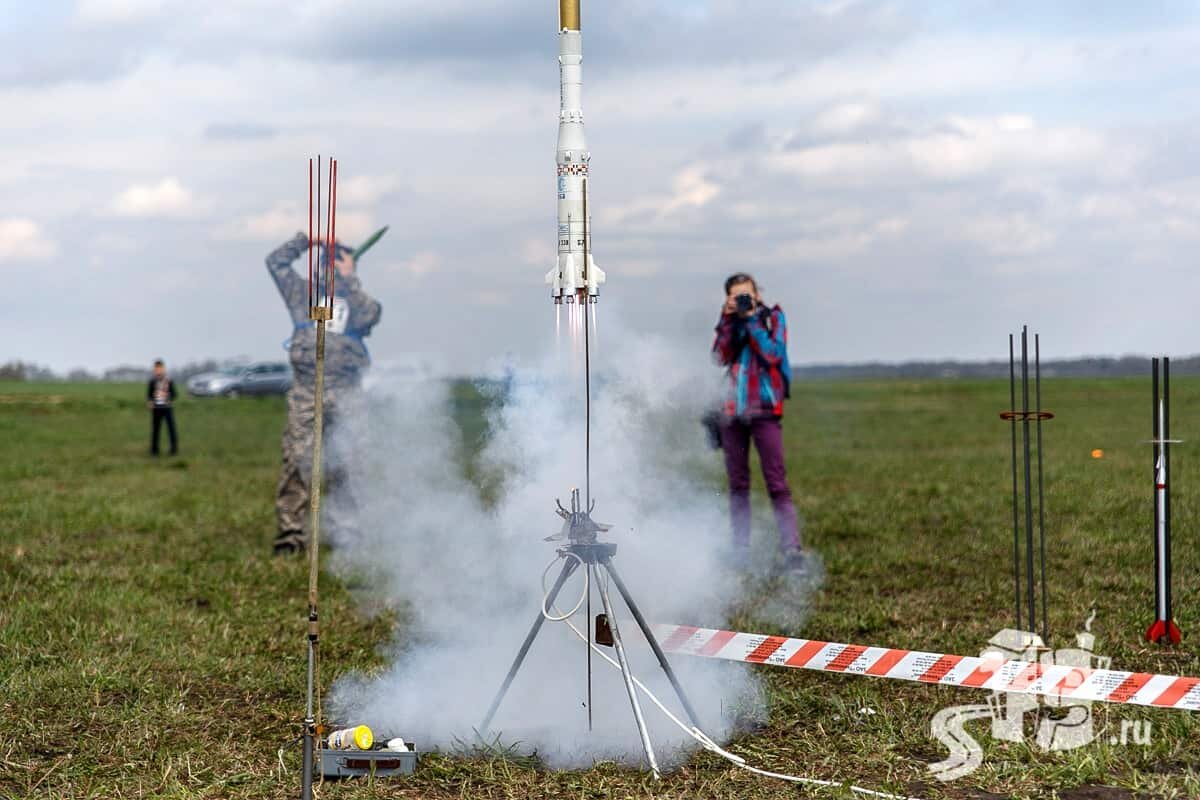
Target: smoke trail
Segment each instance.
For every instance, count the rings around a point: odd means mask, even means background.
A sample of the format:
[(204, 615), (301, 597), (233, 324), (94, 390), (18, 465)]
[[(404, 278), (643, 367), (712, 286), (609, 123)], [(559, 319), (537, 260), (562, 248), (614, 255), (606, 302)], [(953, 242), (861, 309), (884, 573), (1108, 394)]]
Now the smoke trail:
[[(553, 503), (583, 482), (584, 454), (582, 375), (567, 353), (531, 368), (511, 369), (503, 377), (508, 392), (490, 415), (490, 434), (474, 470), (493, 481), (495, 500), (485, 505), (478, 486), (464, 477), (462, 435), (448, 413), (452, 400), (448, 384), (378, 379), (369, 414), (342, 430), (332, 450), (356, 479), (360, 536), (335, 552), (336, 568), (369, 581), (373, 593), (405, 609), (388, 667), (377, 674), (342, 676), (333, 689), (330, 706), (339, 722), (368, 723), (382, 735), (402, 735), (426, 748), (469, 744), (538, 610), (541, 574), (559, 545), (542, 541), (561, 527)], [(697, 419), (716, 386), (704, 358), (610, 325), (606, 342), (620, 358), (593, 357), (592, 495), (597, 501), (594, 519), (616, 526), (605, 538), (619, 544), (615, 563), (648, 619), (714, 625), (722, 622), (740, 587), (721, 559), (728, 540), (726, 507), (713, 454), (706, 452)], [(619, 673), (594, 658), (594, 734), (586, 730), (584, 645), (563, 625), (547, 622), (492, 725), (505, 744), (518, 743), (554, 767), (584, 766), (599, 758), (639, 763), (641, 749)], [(725, 740), (741, 722), (762, 717), (762, 694), (754, 675), (741, 665), (679, 658), (672, 661), (709, 734)], [(635, 673), (674, 709), (680, 707), (643, 641), (629, 622), (623, 628)], [(692, 744), (652, 708), (646, 715), (661, 761), (671, 764)], [(557, 606), (566, 611), (581, 594), (578, 574), (563, 590)], [(586, 312), (571, 318), (587, 325)]]

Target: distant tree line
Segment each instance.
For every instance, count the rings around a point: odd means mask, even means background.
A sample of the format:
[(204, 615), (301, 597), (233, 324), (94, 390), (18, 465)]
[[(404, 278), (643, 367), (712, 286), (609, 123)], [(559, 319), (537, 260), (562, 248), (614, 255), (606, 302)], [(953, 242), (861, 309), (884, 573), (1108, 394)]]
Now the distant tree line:
[[(1008, 378), (1009, 366), (1007, 361), (976, 362), (944, 360), (895, 363), (874, 362), (837, 364), (795, 365), (793, 371), (799, 379), (949, 379), (960, 378), (971, 379)], [(150, 366), (122, 365), (95, 372), (80, 367), (60, 374), (46, 367), (20, 361), (11, 361), (0, 366), (0, 380), (18, 381), (121, 382), (137, 382), (148, 379)], [(1093, 357), (1043, 361), (1042, 377), (1140, 377), (1149, 373), (1149, 356), (1128, 355), (1119, 357)], [(168, 366), (171, 376), (182, 382), (197, 374), (248, 364), (250, 359), (240, 358), (220, 360), (212, 359)], [(1172, 358), (1172, 372), (1177, 375), (1200, 375), (1200, 355)]]
[[(946, 360), (942, 361), (917, 361), (891, 364), (877, 362), (853, 364), (833, 364), (794, 366), (793, 370), (799, 378), (820, 379), (870, 379), (893, 378), (899, 379), (960, 378), (972, 379), (1005, 378), (1009, 377), (1009, 364), (1008, 360), (976, 362)], [(1126, 355), (1119, 357), (1091, 357), (1057, 360), (1044, 360), (1041, 365), (1042, 377), (1138, 377), (1148, 375), (1150, 368), (1150, 356)], [(1200, 375), (1200, 355), (1171, 358), (1172, 373), (1179, 375)]]
[[(149, 379), (152, 366), (121, 365), (94, 372), (85, 368), (75, 368), (61, 373), (44, 366), (20, 361), (12, 361), (0, 365), (0, 381), (56, 381), (79, 382), (139, 382)], [(172, 377), (181, 383), (198, 374), (246, 364), (251, 360), (244, 358), (222, 360), (210, 359), (176, 365), (167, 364)]]

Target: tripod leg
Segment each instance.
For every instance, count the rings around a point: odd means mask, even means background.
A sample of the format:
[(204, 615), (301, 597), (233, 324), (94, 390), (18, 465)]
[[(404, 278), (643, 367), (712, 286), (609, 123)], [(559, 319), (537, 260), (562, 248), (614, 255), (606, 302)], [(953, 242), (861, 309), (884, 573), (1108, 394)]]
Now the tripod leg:
[[(698, 728), (702, 727), (697, 714), (692, 706), (651, 629), (632, 597), (629, 591), (610, 560), (604, 560), (603, 565), (613, 580), (618, 590), (642, 632), (648, 641), (660, 665), (668, 678), (692, 724)], [(609, 611), (610, 623), (613, 618)]]
[[(539, 613), (534, 623), (526, 637), (514, 661), (488, 711), (480, 727), (480, 733), (486, 733), (504, 697), (509, 689), (545, 619), (540, 608)], [(568, 579), (580, 562), (574, 559), (568, 559), (548, 595), (542, 601), (543, 608), (553, 606), (555, 600)]]
[(623, 677), (631, 703), (635, 719), (646, 756), (653, 774), (656, 779), (660, 777), (659, 769), (643, 716), (622, 640), (620, 636), (616, 618), (613, 612), (606, 585), (600, 584), (600, 594), (604, 609), (608, 618), (614, 644)]

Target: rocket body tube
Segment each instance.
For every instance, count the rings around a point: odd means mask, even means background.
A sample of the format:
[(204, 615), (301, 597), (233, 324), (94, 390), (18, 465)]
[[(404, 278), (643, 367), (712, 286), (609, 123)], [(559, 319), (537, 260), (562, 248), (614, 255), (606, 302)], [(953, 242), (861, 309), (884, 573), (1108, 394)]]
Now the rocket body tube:
[(606, 275), (594, 265), (591, 253), (590, 219), (585, 221), (587, 204), (585, 198), (590, 159), (585, 136), (582, 106), (582, 39), (579, 22), (579, 0), (560, 0), (559, 60), (560, 68), (560, 110), (556, 159), (557, 173), (557, 206), (558, 226), (557, 265), (545, 276), (555, 303), (595, 300)]

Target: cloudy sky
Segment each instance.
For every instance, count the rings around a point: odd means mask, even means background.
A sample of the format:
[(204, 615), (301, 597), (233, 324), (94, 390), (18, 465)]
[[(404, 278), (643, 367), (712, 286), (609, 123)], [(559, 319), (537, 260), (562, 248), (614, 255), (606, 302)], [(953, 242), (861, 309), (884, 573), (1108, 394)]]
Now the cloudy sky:
[[(1200, 15), (1192, 2), (945, 0), (584, 0), (585, 104), (592, 157), (595, 257), (610, 277), (600, 305), (601, 325), (622, 325), (706, 346), (725, 273), (752, 270), (792, 320), (792, 359), (801, 363), (930, 357), (996, 358), (1006, 353), (1006, 334), (1026, 321), (1042, 333), (1046, 355), (1200, 350), (1200, 273), (1192, 263), (1200, 240)], [(470, 372), (498, 355), (534, 353), (552, 333), (553, 315), (542, 280), (556, 253), (554, 150), (559, 102), (554, 0), (78, 0), (0, 0), (0, 98), (6, 111), (0, 130), (0, 276), (9, 302), (0, 317), (0, 362), (18, 357), (61, 368), (233, 356), (280, 359), (290, 325), (262, 263), (267, 252), (305, 225), (307, 155), (334, 152), (341, 163), (339, 231), (352, 241), (384, 223), (393, 230), (361, 264), (365, 285), (384, 305), (383, 321), (370, 341), (377, 360), (424, 353), (452, 372)]]

